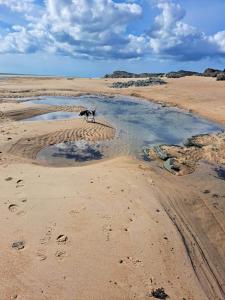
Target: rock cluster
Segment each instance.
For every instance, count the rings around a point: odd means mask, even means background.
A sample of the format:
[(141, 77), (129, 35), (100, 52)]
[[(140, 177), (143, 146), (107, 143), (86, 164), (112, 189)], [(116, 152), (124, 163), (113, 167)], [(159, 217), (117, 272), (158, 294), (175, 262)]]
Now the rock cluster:
[(202, 75), (206, 77), (217, 77), (217, 75), (223, 73), (223, 71), (215, 69), (209, 68), (207, 68), (203, 73)]
[(217, 81), (224, 81), (225, 79), (225, 69), (224, 72), (219, 74), (217, 74)]
[(192, 137), (188, 139), (185, 143), (183, 147), (175, 145), (159, 145), (149, 149), (145, 149), (145, 154), (151, 159), (159, 159), (163, 161), (164, 168), (170, 172), (175, 175), (185, 175), (194, 172), (197, 166), (198, 161), (205, 160), (216, 163), (216, 164), (225, 166), (225, 131), (217, 134), (205, 134)]
[(181, 70), (172, 72), (164, 73), (138, 73), (140, 74), (123, 71), (115, 71), (111, 74), (107, 74), (103, 77), (108, 78), (135, 78), (164, 77), (164, 76), (168, 78), (179, 78), (187, 76), (198, 76), (211, 77), (215, 78), (219, 81), (220, 80), (225, 80), (225, 68), (224, 70), (220, 70), (211, 68), (208, 68), (202, 73), (191, 71)]
[(201, 76), (201, 73), (196, 72), (192, 71), (191, 71), (179, 70), (181, 71), (171, 72), (167, 73), (166, 76), (168, 78), (179, 78), (187, 76)]
[(114, 88), (122, 88), (135, 87), (139, 87), (155, 85), (159, 85), (166, 84), (166, 82), (164, 80), (155, 78), (149, 78), (145, 80), (132, 80), (125, 82), (114, 82), (111, 87)]
[(156, 77), (160, 77), (164, 76), (164, 73), (139, 73), (141, 74), (134, 73), (123, 71), (115, 71), (111, 74), (107, 74), (103, 77), (108, 78), (141, 78)]

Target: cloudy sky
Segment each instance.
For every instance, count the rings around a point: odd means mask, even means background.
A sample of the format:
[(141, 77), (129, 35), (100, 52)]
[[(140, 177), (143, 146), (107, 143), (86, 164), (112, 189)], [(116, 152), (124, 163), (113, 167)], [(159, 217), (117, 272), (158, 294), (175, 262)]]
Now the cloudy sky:
[(0, 0), (0, 72), (89, 76), (100, 76), (107, 72), (119, 69), (136, 72), (157, 72), (181, 69), (187, 69), (202, 70), (208, 66), (225, 69), (225, 0), (112, 0)]

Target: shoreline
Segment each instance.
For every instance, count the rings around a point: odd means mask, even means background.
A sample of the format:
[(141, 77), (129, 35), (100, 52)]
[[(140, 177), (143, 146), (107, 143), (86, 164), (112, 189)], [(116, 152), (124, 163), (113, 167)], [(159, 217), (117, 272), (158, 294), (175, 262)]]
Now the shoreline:
[[(25, 89), (15, 90), (17, 89), (11, 90), (6, 89), (2, 90), (0, 85), (0, 98), (7, 98), (5, 94), (12, 96), (11, 99), (19, 98), (23, 98), (35, 96), (56, 96), (75, 97), (85, 95), (99, 95), (114, 96), (118, 95), (123, 96), (130, 96), (135, 98), (144, 99), (159, 104), (181, 109), (185, 111), (193, 113), (199, 116), (218, 123), (225, 126), (225, 118), (223, 114), (221, 114), (221, 110), (225, 110), (225, 104), (220, 101), (221, 96), (225, 98), (225, 91), (224, 93), (225, 83), (223, 82), (216, 82), (213, 78), (192, 76), (190, 77), (175, 79), (170, 79), (166, 78), (167, 83), (164, 87), (158, 86), (118, 89), (112, 88), (108, 86), (117, 80), (113, 79), (85, 79), (75, 78), (72, 80), (68, 80), (65, 78), (53, 78), (49, 79), (43, 78), (14, 78), (5, 81), (11, 81), (10, 86), (16, 84), (21, 81), (31, 81)], [(200, 96), (199, 91), (196, 96), (190, 92), (193, 84), (196, 85), (195, 81), (201, 83), (200, 86), (201, 90), (206, 89), (206, 96), (209, 100), (203, 98), (204, 94)], [(50, 88), (45, 85), (48, 81), (50, 82), (61, 83), (64, 87), (56, 89)], [(39, 89), (31, 89), (32, 80), (41, 82), (44, 86), (43, 89), (37, 88)], [(173, 97), (176, 82), (180, 84), (179, 97), (175, 96)], [(210, 103), (211, 111), (204, 111), (204, 101), (208, 104)], [(218, 88), (218, 95), (210, 91), (211, 85), (214, 89)], [(91, 83), (93, 88), (85, 86)], [(200, 99), (203, 99), (202, 107), (200, 104)], [(73, 88), (71, 82), (77, 84)], [(213, 97), (215, 100), (214, 106), (212, 102)], [(214, 110), (218, 111), (214, 117)], [(124, 79), (121, 81), (126, 81), (129, 79)], [(207, 96), (207, 90), (210, 92)], [(206, 86), (208, 82), (209, 87)]]

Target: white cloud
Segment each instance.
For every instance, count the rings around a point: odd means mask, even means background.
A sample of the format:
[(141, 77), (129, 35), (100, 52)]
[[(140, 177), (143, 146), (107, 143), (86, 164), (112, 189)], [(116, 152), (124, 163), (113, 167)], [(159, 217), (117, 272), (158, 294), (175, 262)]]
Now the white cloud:
[(213, 44), (217, 45), (218, 46), (218, 50), (222, 53), (225, 53), (225, 30), (220, 32), (219, 32), (215, 34), (214, 35), (209, 37), (209, 41)]
[(185, 12), (180, 5), (169, 1), (158, 1), (157, 7), (162, 11), (155, 19), (155, 23), (150, 33), (150, 47), (155, 54), (166, 57), (175, 58), (178, 60), (198, 60), (208, 56), (221, 55), (225, 55), (225, 37), (224, 32), (220, 32), (211, 37), (198, 30), (194, 27), (183, 22)]
[(14, 0), (0, 0), (0, 5), (6, 6), (10, 9), (24, 15), (24, 19), (26, 19), (26, 25), (20, 26), (12, 26), (11, 31), (0, 37), (0, 53), (10, 53), (14, 52), (23, 53), (28, 53), (40, 51), (85, 58), (106, 59), (118, 58), (120, 59), (139, 58), (147, 55), (162, 58), (173, 58), (177, 60), (198, 60), (208, 56), (225, 55), (225, 31), (218, 32), (211, 36), (208, 36), (194, 27), (187, 24), (183, 21), (185, 12), (180, 5), (168, 0), (160, 0), (156, 1), (156, 5), (160, 12), (155, 18), (151, 29), (148, 33), (144, 32), (137, 35), (129, 32), (128, 28), (131, 23), (142, 16), (142, 5), (143, 1), (125, 1), (116, 2), (112, 0), (45, 0), (45, 6), (42, 7), (33, 0), (26, 0), (22, 1)]
[[(40, 49), (47, 49), (52, 52), (57, 52), (74, 56), (102, 58), (103, 57), (116, 57), (120, 54), (124, 57), (136, 57), (140, 51), (140, 41), (136, 53), (135, 50), (133, 36), (129, 36), (126, 32), (127, 27), (130, 22), (141, 16), (142, 12), (141, 6), (135, 3), (129, 3), (125, 2), (117, 3), (111, 0), (64, 0), (59, 1), (55, 0), (46, 0), (46, 7), (41, 17), (36, 18), (31, 14), (26, 17), (30, 23), (24, 28), (19, 30), (15, 30), (1, 39), (0, 52), (10, 52), (14, 51), (23, 52), (29, 49), (28, 44), (29, 40), (33, 43), (31, 49), (35, 50), (34, 40), (36, 39)], [(4, 4), (12, 9), (25, 10), (25, 4), (32, 4), (31, 0), (24, 3), (22, 7), (16, 5), (17, 2), (12, 0), (8, 1), (4, 0), (0, 0)], [(127, 46), (132, 43), (133, 47), (130, 51)], [(19, 40), (24, 38), (24, 42)]]
[(0, 5), (3, 5), (9, 8), (13, 11), (20, 12), (29, 12), (33, 9), (34, 3), (34, 1), (32, 0), (21, 0), (23, 1), (15, 0), (0, 0)]

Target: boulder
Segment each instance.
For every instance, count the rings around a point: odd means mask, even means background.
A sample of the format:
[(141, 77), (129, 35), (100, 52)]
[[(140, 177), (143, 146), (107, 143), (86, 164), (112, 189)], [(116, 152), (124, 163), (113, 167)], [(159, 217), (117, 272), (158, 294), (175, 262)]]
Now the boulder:
[(191, 71), (179, 70), (181, 71), (171, 72), (167, 73), (166, 76), (168, 78), (179, 78), (187, 76), (199, 76), (202, 74), (197, 72)]
[(225, 79), (225, 72), (217, 74), (217, 79), (215, 80), (220, 81), (224, 81)]
[(203, 72), (203, 76), (208, 77), (217, 77), (218, 74), (223, 73), (223, 71), (215, 69), (209, 68), (208, 68)]

